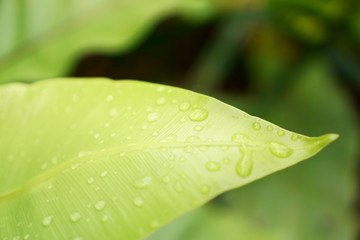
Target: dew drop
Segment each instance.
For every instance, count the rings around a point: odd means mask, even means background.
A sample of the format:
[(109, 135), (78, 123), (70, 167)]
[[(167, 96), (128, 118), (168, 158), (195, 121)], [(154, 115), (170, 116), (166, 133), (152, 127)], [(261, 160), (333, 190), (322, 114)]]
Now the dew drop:
[(179, 109), (181, 111), (187, 111), (190, 107), (190, 103), (188, 102), (184, 102), (180, 104)]
[(170, 181), (170, 176), (167, 175), (163, 177), (162, 180), (163, 183), (168, 184)]
[(203, 130), (204, 126), (200, 125), (196, 125), (194, 128), (195, 131), (199, 132)]
[(230, 159), (228, 158), (223, 158), (223, 160), (222, 160), (224, 164), (229, 164), (230, 163)]
[(147, 118), (149, 122), (154, 122), (158, 120), (159, 118), (159, 114), (155, 112), (151, 112), (153, 113), (148, 114)]
[(190, 120), (195, 121), (202, 121), (206, 119), (207, 119), (208, 115), (208, 111), (206, 109), (200, 108), (195, 108), (189, 115)]
[(106, 100), (109, 102), (111, 102), (113, 100), (113, 96), (112, 95), (108, 95), (110, 96), (107, 96)]
[(293, 135), (292, 133), (291, 140), (293, 141), (297, 141), (298, 139), (298, 135), (294, 133)]
[(106, 176), (108, 172), (106, 171), (105, 171), (101, 173), (101, 176), (104, 177)]
[(143, 177), (145, 178), (137, 179), (133, 182), (133, 186), (138, 189), (145, 189), (150, 185), (152, 180), (151, 177)]
[(191, 146), (189, 145), (188, 145), (184, 147), (184, 151), (187, 153), (191, 153), (193, 150)]
[(220, 163), (211, 161), (210, 161), (206, 163), (206, 166), (207, 170), (214, 172), (218, 171), (222, 168), (221, 167)]
[(140, 207), (144, 206), (144, 202), (142, 198), (138, 197), (134, 199), (134, 205), (138, 207)]
[(101, 219), (103, 223), (104, 222), (108, 221), (109, 218), (108, 215), (104, 215)]
[(70, 219), (72, 222), (76, 222), (80, 220), (81, 217), (79, 213), (77, 212), (75, 212), (70, 215)]
[(165, 90), (165, 87), (164, 86), (160, 86), (157, 88), (157, 92), (161, 92)]
[(250, 175), (252, 171), (253, 166), (253, 162), (251, 158), (251, 152), (244, 150), (240, 150), (242, 154), (241, 158), (239, 160), (236, 165), (235, 169), (237, 174), (241, 177), (246, 177)]
[(200, 187), (200, 192), (204, 194), (208, 193), (210, 190), (210, 189), (209, 185), (205, 184)]
[(156, 221), (152, 221), (151, 224), (150, 224), (153, 229), (156, 229), (160, 227), (160, 223), (159, 222), (155, 220)]
[(194, 135), (190, 136), (186, 139), (186, 142), (198, 142), (202, 140), (198, 137), (199, 136)]
[(183, 188), (182, 184), (178, 181), (177, 181), (174, 186), (175, 191), (179, 193), (183, 192), (184, 189)]
[(273, 130), (273, 126), (272, 125), (268, 125), (267, 127), (267, 131), (272, 131)]
[(286, 158), (291, 156), (293, 152), (293, 149), (290, 148), (284, 144), (277, 142), (270, 142), (268, 143), (271, 153), (272, 151), (272, 154), (280, 158)]
[(165, 104), (166, 103), (166, 99), (162, 97), (162, 98), (157, 99), (156, 104), (161, 105)]
[(280, 129), (280, 130), (277, 131), (277, 135), (280, 136), (284, 136), (285, 134), (285, 132), (284, 131)]
[(109, 111), (109, 115), (112, 117), (117, 117), (118, 116), (118, 112), (117, 109), (114, 108)]
[(174, 161), (175, 159), (175, 155), (170, 155), (169, 157), (169, 161)]
[(251, 141), (251, 140), (247, 135), (240, 133), (236, 133), (232, 135), (231, 141), (235, 143), (239, 143), (243, 144), (246, 143), (250, 143)]
[(47, 227), (51, 224), (53, 217), (54, 216), (49, 216), (45, 217), (42, 221), (42, 225), (46, 227)]
[(95, 204), (95, 209), (99, 210), (100, 211), (104, 209), (106, 205), (106, 202), (103, 200), (100, 201), (96, 203)]
[(254, 122), (252, 125), (253, 129), (258, 131), (259, 130), (261, 129), (261, 126), (259, 122)]

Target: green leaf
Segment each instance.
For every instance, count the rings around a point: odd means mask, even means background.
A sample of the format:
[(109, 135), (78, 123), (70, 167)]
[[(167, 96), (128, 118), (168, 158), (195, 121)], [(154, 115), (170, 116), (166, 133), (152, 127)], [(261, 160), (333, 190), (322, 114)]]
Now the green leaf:
[(32, 81), (45, 78), (62, 76), (79, 56), (91, 51), (111, 53), (115, 51), (125, 50), (133, 46), (163, 17), (176, 13), (185, 13), (189, 15), (205, 14), (202, 12), (213, 12), (214, 5), (212, 0), (155, 0), (151, 1), (137, 0), (105, 0), (69, 1), (59, 0), (55, 1), (41, 0), (34, 1), (26, 0), (1, 0), (0, 5), (0, 83), (12, 81)]
[(141, 239), (172, 219), (206, 202), (223, 192), (243, 185), (297, 163), (313, 155), (338, 137), (335, 133), (313, 138), (293, 133), (209, 97), (177, 88), (134, 81), (123, 81), (58, 79), (30, 84), (8, 84), (0, 87), (0, 157), (1, 165), (0, 178), (0, 238), (81, 239)]

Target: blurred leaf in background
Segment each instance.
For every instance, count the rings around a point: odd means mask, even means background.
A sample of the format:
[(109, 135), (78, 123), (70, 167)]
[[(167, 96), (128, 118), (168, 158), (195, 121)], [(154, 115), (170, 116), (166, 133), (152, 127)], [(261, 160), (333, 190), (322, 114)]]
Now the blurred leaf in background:
[(130, 0), (104, 0), (100, 1), (62, 0), (51, 1), (43, 0), (31, 1), (25, 0), (5, 0), (0, 2), (0, 83), (11, 81), (32, 81), (44, 78), (63, 76), (79, 56), (90, 51), (111, 53), (115, 51), (124, 51), (136, 45), (143, 36), (163, 17), (174, 13), (201, 18), (211, 14), (213, 10), (213, 0), (158, 0), (154, 1)]

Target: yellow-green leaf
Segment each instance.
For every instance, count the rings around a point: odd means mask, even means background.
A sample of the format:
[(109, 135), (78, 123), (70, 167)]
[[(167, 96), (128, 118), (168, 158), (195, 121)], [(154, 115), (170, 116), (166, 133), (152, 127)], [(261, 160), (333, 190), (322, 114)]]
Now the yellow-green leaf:
[(31, 84), (8, 84), (0, 87), (0, 210), (0, 239), (28, 238), (35, 239), (142, 239), (172, 219), (201, 205), (223, 192), (243, 185), (292, 165), (312, 156), (336, 138), (336, 133), (313, 138), (293, 133), (207, 96), (178, 88), (135, 81), (112, 81), (101, 79), (55, 79)]

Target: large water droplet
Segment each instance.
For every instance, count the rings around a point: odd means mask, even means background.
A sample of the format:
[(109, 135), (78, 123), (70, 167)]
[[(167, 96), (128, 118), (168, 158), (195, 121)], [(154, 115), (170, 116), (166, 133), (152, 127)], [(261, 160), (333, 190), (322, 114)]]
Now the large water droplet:
[(193, 121), (203, 121), (203, 120), (207, 119), (208, 115), (208, 111), (206, 109), (200, 108), (196, 108), (189, 114), (189, 118)]
[(282, 158), (286, 158), (291, 156), (294, 150), (284, 144), (277, 142), (269, 142), (268, 144), (271, 152), (276, 156)]
[(44, 218), (42, 222), (43, 226), (47, 227), (51, 224), (53, 217), (54, 216), (48, 216)]
[(235, 169), (237, 174), (241, 177), (246, 177), (250, 175), (252, 171), (253, 166), (253, 162), (251, 158), (251, 151), (239, 149), (242, 155), (238, 162), (237, 163)]
[(81, 217), (79, 213), (77, 212), (75, 212), (70, 215), (70, 219), (72, 222), (76, 222), (80, 220)]
[(153, 112), (149, 114), (148, 114), (147, 118), (149, 122), (153, 122), (159, 119), (159, 117), (160, 117), (158, 113), (154, 112)]
[(184, 103), (180, 104), (179, 109), (181, 111), (187, 111), (190, 107), (190, 103), (188, 102), (182, 102)]
[(100, 211), (104, 209), (106, 205), (106, 202), (103, 200), (100, 201), (96, 203), (95, 204), (95, 209), (99, 210)]
[(151, 177), (143, 177), (145, 178), (137, 179), (133, 182), (133, 186), (138, 189), (145, 189), (150, 185), (152, 180)]
[(142, 207), (144, 204), (144, 202), (142, 198), (138, 197), (134, 199), (134, 205), (138, 207)]
[(207, 170), (214, 172), (219, 171), (221, 168), (221, 164), (217, 162), (210, 161), (206, 163), (206, 166)]

